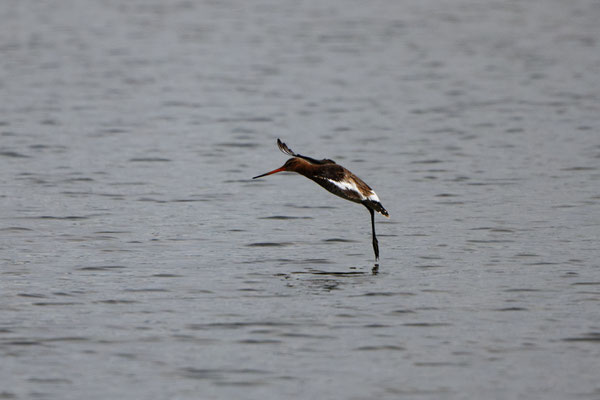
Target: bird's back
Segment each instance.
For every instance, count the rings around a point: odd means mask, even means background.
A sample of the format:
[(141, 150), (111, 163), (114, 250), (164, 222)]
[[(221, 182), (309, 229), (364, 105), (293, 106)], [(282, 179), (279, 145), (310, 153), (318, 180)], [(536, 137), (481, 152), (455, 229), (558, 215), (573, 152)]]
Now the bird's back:
[(287, 161), (290, 169), (312, 180), (330, 192), (340, 197), (350, 201), (363, 204), (367, 207), (376, 211), (387, 217), (389, 214), (382, 205), (377, 195), (368, 184), (348, 170), (340, 165), (330, 160), (322, 160), (331, 162), (323, 163), (314, 163), (305, 157), (295, 157)]
[(317, 167), (315, 173), (308, 177), (332, 193), (345, 199), (360, 203), (367, 199), (370, 196), (375, 194), (371, 188), (363, 181), (347, 169), (337, 164), (330, 164)]

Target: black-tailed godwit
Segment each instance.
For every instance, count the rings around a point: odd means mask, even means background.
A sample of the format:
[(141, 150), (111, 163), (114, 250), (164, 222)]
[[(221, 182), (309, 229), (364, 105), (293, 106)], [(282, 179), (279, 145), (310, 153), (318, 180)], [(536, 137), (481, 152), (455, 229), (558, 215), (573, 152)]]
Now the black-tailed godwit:
[(378, 196), (367, 184), (347, 169), (329, 159), (318, 160), (295, 153), (284, 143), (277, 139), (277, 143), (280, 150), (284, 153), (292, 156), (282, 167), (266, 173), (253, 177), (254, 179), (284, 171), (296, 172), (312, 180), (330, 192), (338, 196), (350, 201), (362, 204), (369, 210), (371, 216), (372, 230), (372, 242), (376, 260), (379, 260), (379, 253), (378, 242), (375, 231), (375, 226), (374, 213), (375, 211), (389, 218), (389, 214), (382, 205)]

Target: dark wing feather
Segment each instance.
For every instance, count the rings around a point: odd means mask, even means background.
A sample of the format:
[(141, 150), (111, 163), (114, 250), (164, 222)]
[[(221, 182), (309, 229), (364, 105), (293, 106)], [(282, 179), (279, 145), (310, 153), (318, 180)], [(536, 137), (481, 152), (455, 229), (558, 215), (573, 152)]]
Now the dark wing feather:
[(283, 142), (278, 138), (277, 140), (277, 144), (279, 148), (282, 152), (286, 154), (294, 157), (298, 157), (310, 162), (310, 163), (315, 164), (323, 165), (324, 164), (336, 164), (335, 161), (328, 159), (317, 160), (310, 157), (305, 156), (298, 154), (294, 152)]
[(277, 144), (279, 148), (283, 153), (296, 157), (297, 155), (284, 143), (278, 138), (277, 140)]

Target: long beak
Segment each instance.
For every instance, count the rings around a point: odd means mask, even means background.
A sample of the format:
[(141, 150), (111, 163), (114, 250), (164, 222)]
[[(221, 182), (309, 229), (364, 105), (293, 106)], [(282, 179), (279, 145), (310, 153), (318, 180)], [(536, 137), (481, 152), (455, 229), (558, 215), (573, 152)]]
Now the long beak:
[(269, 175), (279, 172), (285, 171), (286, 170), (283, 166), (279, 168), (269, 172), (253, 177), (252, 179), (254, 179)]

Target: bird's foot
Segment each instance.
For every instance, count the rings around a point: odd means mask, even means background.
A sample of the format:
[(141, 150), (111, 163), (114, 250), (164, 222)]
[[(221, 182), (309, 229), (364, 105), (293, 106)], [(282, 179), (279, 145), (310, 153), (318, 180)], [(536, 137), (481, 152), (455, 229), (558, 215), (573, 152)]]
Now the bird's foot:
[(375, 263), (373, 268), (372, 269), (372, 273), (373, 275), (377, 275), (379, 271), (379, 263)]

